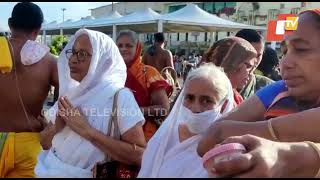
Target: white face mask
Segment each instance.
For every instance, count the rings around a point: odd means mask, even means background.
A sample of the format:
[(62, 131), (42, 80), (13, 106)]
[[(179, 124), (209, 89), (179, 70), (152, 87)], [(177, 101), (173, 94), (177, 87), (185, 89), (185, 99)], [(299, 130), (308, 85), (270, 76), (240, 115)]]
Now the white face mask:
[(182, 120), (187, 126), (190, 131), (195, 134), (201, 134), (205, 132), (213, 122), (219, 118), (221, 114), (220, 113), (221, 106), (220, 106), (217, 108), (200, 113), (194, 113), (189, 109), (182, 105), (181, 110), (180, 117), (181, 115)]
[(34, 64), (38, 62), (48, 53), (50, 49), (45, 45), (42, 44), (35, 41), (28, 40), (24, 45), (21, 50), (20, 54), (21, 56), (21, 60), (22, 64), (26, 65), (30, 65)]

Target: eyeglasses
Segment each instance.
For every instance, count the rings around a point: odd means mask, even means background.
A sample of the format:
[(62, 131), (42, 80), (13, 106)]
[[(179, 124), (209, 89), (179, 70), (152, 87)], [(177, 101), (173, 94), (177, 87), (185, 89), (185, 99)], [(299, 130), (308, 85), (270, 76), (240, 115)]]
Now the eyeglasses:
[(78, 51), (76, 51), (72, 49), (67, 49), (65, 53), (66, 53), (66, 57), (70, 60), (73, 55), (76, 55), (77, 56), (77, 60), (80, 61), (84, 61), (88, 59), (88, 57), (89, 57), (93, 56), (87, 52), (82, 50)]
[(125, 44), (118, 43), (120, 44), (117, 44), (118, 48), (126, 48), (130, 49), (134, 47), (133, 45), (127, 43)]

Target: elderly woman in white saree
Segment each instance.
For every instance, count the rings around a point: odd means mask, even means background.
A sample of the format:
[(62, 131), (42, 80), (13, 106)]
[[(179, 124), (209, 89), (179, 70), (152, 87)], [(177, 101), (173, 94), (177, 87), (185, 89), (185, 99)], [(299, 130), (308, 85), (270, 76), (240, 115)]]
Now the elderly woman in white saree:
[(183, 178), (200, 177), (209, 177), (206, 171), (203, 167), (201, 157), (199, 157), (196, 151), (197, 145), (200, 139), (209, 126), (223, 114), (229, 112), (233, 107), (234, 102), (232, 88), (229, 80), (223, 71), (219, 68), (212, 64), (205, 64), (189, 73), (186, 79), (184, 87), (177, 100), (172, 110), (167, 118), (156, 133), (148, 143), (142, 159), (142, 166), (140, 171), (138, 177), (142, 178), (175, 177)]
[[(130, 90), (123, 89), (126, 79), (126, 67), (121, 55), (117, 47), (111, 38), (102, 33), (81, 28), (69, 42), (61, 53), (58, 63), (59, 83), (60, 87), (59, 92), (60, 99), (45, 115), (46, 119), (54, 123), (57, 131), (52, 141), (52, 146), (48, 151), (43, 150), (38, 157), (38, 163), (35, 169), (35, 173), (37, 177), (77, 177), (88, 178), (93, 176), (92, 169), (96, 163), (104, 160), (107, 153), (113, 159), (127, 164), (140, 165), (143, 151), (146, 143), (143, 133), (142, 126), (144, 122), (144, 118)], [(118, 110), (118, 120), (121, 139), (120, 141), (106, 135), (108, 128), (115, 93), (121, 90), (119, 94), (117, 106)]]

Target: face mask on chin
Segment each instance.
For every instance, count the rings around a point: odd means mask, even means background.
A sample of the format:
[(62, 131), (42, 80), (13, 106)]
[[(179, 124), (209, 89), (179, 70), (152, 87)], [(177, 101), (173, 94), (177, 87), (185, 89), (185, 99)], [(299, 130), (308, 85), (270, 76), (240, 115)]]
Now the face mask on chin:
[(206, 111), (201, 113), (194, 113), (189, 109), (182, 105), (181, 110), (182, 121), (186, 124), (190, 132), (191, 132), (195, 134), (201, 134), (205, 132), (214, 121), (218, 119), (221, 115), (220, 112), (221, 106), (218, 107), (211, 110)]
[(23, 47), (22, 48), (20, 53), (21, 57), (21, 60), (22, 64), (26, 65), (30, 65), (34, 64), (38, 62), (48, 53), (50, 49), (47, 46), (32, 40), (27, 40)]

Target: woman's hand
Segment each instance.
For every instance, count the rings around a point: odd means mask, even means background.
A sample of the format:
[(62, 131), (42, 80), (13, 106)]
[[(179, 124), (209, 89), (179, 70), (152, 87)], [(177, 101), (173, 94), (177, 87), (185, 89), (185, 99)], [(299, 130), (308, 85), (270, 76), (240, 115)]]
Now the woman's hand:
[(141, 122), (137, 124), (128, 130), (121, 136), (121, 140), (114, 139), (113, 137), (107, 136), (103, 133), (96, 129), (91, 127), (84, 115), (83, 115), (79, 109), (74, 107), (66, 97), (59, 98), (59, 102), (61, 109), (60, 116), (66, 124), (69, 127), (75, 132), (92, 143), (94, 145), (106, 154), (110, 155), (113, 159), (124, 163), (129, 164), (140, 165), (144, 148), (146, 144)]
[(209, 128), (205, 134), (200, 141), (198, 145), (198, 149), (197, 150), (199, 155), (202, 156), (208, 151), (215, 146), (220, 143), (226, 138), (230, 136), (241, 135), (236, 133), (236, 129), (238, 125), (238, 122), (230, 121), (226, 121), (228, 120), (224, 121), (217, 121), (209, 127)]
[(79, 134), (81, 136), (87, 139), (89, 138), (89, 133), (92, 128), (83, 114), (78, 108), (73, 107), (73, 106), (66, 97), (62, 97), (59, 99), (59, 103), (60, 107), (61, 107), (59, 116), (61, 117), (66, 124), (68, 126), (75, 132)]
[(266, 138), (270, 139), (272, 138), (268, 130), (267, 121), (255, 122), (245, 122), (239, 121), (223, 120), (221, 121), (217, 121), (209, 127), (209, 128), (205, 134), (200, 141), (197, 150), (199, 155), (202, 156), (208, 151), (216, 145), (220, 143), (226, 139), (227, 138), (233, 136), (237, 136), (249, 134), (255, 135)]
[(56, 118), (55, 125), (54, 125), (56, 132), (58, 132), (62, 130), (65, 126), (66, 125), (64, 120), (62, 118), (60, 114), (62, 113), (59, 112), (58, 116)]
[(234, 156), (212, 163), (211, 172), (213, 172), (219, 176), (224, 177), (296, 177), (314, 177), (319, 169), (319, 158), (315, 150), (306, 143), (294, 143), (276, 142), (250, 135), (246, 135), (242, 136), (235, 136), (227, 139), (221, 144), (234, 143), (242, 143), (246, 148), (247, 152), (238, 156)]
[(65, 126), (66, 125), (62, 117), (60, 116), (65, 113), (64, 108), (62, 105), (61, 101), (59, 99), (58, 104), (58, 114), (56, 118), (55, 124), (55, 128), (57, 132), (61, 131)]

